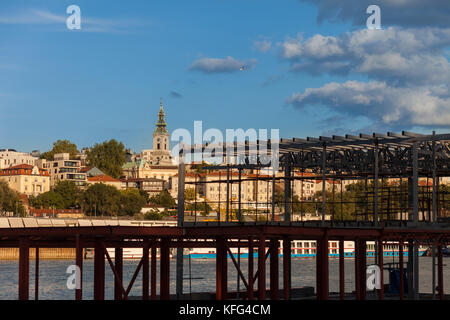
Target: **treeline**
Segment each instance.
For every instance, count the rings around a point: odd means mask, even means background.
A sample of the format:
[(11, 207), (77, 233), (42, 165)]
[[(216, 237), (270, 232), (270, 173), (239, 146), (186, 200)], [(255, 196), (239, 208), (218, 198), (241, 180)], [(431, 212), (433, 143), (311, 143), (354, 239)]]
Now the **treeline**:
[(12, 212), (16, 215), (23, 215), (25, 211), (19, 193), (10, 188), (6, 181), (0, 180), (0, 213)]
[[(123, 174), (122, 166), (126, 161), (126, 153), (124, 144), (113, 139), (101, 143), (97, 143), (86, 151), (86, 165), (96, 167), (106, 174), (114, 178), (119, 179)], [(58, 140), (53, 143), (53, 148), (50, 150), (39, 155), (42, 159), (53, 160), (55, 154), (62, 153), (69, 153), (72, 160), (73, 159), (78, 159), (80, 152), (75, 144), (67, 140)]]
[[(374, 202), (375, 190), (373, 181), (368, 181), (367, 186), (362, 181), (345, 186), (347, 187), (341, 192), (337, 186), (334, 191), (326, 191), (325, 213), (334, 219), (339, 220), (354, 220), (365, 219), (365, 215), (372, 215), (374, 210), (373, 206)], [(378, 214), (381, 219), (393, 219), (395, 215), (401, 212), (407, 212), (409, 207), (408, 190), (408, 184), (405, 180), (400, 187), (399, 183), (389, 185), (385, 179), (378, 180)], [(322, 191), (317, 191), (311, 200), (307, 201), (300, 201), (298, 196), (294, 195), (290, 201), (290, 205), (293, 213), (322, 213)], [(418, 198), (419, 212), (426, 212), (432, 209), (432, 187), (419, 186)], [(450, 206), (450, 186), (440, 184), (438, 197), (441, 207)], [(276, 190), (275, 199), (275, 203), (280, 210), (284, 210), (284, 193)]]
[(71, 181), (59, 181), (51, 191), (41, 194), (36, 197), (30, 196), (29, 201), (30, 206), (37, 208), (72, 209), (82, 209), (87, 215), (94, 216), (132, 216), (140, 211), (147, 204), (148, 196), (146, 192), (135, 189), (119, 190), (115, 187), (99, 183), (90, 186), (84, 190), (80, 189)]

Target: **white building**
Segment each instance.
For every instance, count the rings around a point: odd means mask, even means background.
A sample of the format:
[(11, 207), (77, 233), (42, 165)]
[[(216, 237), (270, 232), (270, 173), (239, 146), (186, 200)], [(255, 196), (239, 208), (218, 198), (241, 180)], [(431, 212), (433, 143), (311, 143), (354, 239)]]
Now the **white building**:
[(25, 164), (29, 165), (34, 166), (37, 164), (37, 160), (39, 160), (39, 158), (34, 156), (29, 153), (17, 152), (16, 150), (12, 149), (0, 149), (0, 169), (8, 168), (14, 166)]

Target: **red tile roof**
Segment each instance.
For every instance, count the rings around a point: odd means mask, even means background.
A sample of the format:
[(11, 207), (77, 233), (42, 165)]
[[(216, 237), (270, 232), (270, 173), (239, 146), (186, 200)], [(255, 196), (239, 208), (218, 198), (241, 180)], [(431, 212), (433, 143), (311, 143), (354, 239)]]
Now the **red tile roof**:
[[(35, 166), (26, 164), (21, 164), (15, 166), (3, 169), (0, 169), (0, 176), (22, 175), (30, 175), (32, 174), (32, 170)], [(39, 168), (38, 167), (40, 176), (49, 176), (49, 172), (45, 169)]]

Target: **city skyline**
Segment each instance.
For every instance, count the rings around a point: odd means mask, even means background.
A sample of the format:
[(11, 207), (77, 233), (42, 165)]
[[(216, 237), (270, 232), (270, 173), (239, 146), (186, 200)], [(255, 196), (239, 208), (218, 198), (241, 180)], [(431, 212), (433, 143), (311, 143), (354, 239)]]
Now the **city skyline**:
[[(81, 149), (114, 138), (137, 153), (152, 146), (152, 136), (162, 96), (169, 133), (181, 127), (192, 131), (195, 119), (203, 121), (204, 128), (217, 128), (223, 132), (228, 128), (278, 128), (282, 137), (300, 137), (361, 132), (365, 133), (407, 130), (427, 133), (448, 131), (450, 114), (449, 68), (450, 23), (438, 13), (450, 10), (448, 2), (435, 1), (424, 6), (416, 2), (392, 5), (387, 1), (372, 1), (381, 7), (381, 30), (367, 30), (366, 24), (368, 1), (359, 1), (351, 6), (331, 0), (315, 1), (285, 1), (282, 6), (272, 1), (230, 1), (226, 3), (211, 3), (204, 1), (170, 4), (139, 1), (128, 6), (102, 1), (35, 1), (3, 1), (0, 7), (0, 37), (5, 40), (0, 48), (0, 122), (0, 148), (11, 148), (26, 152), (49, 150), (56, 139), (69, 139)], [(68, 30), (66, 26), (66, 8), (73, 3), (81, 7), (81, 30)]]

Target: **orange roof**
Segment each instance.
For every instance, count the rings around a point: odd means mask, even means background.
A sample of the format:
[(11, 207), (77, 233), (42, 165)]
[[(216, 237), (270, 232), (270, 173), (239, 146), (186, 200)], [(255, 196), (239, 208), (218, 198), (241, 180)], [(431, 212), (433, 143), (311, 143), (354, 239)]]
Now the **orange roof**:
[(295, 172), (295, 175), (302, 176), (315, 177), (319, 175), (313, 173), (307, 172)]
[(428, 180), (428, 185), (426, 180), (419, 180), (418, 182), (419, 186), (428, 186), (426, 185), (431, 186), (433, 185), (432, 180)]
[[(0, 170), (0, 176), (21, 175), (31, 175), (32, 173), (32, 169), (35, 167), (32, 165), (25, 164), (22, 164), (18, 165), (3, 169)], [(49, 176), (49, 174), (47, 170), (46, 169), (38, 168), (39, 170), (39, 175), (44, 176)]]
[(92, 177), (87, 177), (88, 181), (93, 182), (120, 182), (120, 180), (114, 179), (114, 178), (107, 175), (100, 175)]

